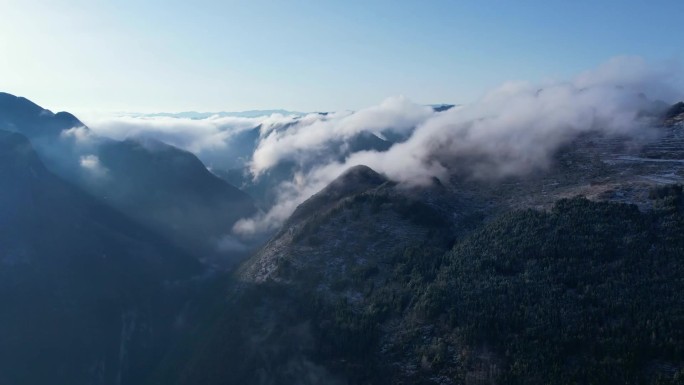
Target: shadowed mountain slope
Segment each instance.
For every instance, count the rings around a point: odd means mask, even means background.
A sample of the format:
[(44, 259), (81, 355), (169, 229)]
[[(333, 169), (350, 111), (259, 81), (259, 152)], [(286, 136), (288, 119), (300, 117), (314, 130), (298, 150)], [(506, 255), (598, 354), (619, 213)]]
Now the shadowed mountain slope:
[(50, 173), (43, 165), (27, 139), (19, 134), (0, 131), (0, 285), (0, 384), (85, 383), (110, 384), (139, 382), (156, 362), (173, 333), (173, 323), (186, 295), (182, 283), (203, 271), (196, 259), (172, 246), (161, 237), (99, 202)]
[[(26, 99), (0, 93), (0, 129), (22, 133), (32, 140), (38, 153), (52, 172), (82, 188), (99, 200), (158, 232), (187, 251), (208, 262), (222, 264), (234, 262), (246, 250), (234, 251), (219, 250), (220, 239), (230, 233), (233, 225), (239, 219), (253, 215), (256, 211), (255, 205), (249, 196), (210, 172), (194, 154), (153, 140), (130, 140), (116, 141), (98, 137), (73, 116), (67, 113), (53, 114)], [(67, 131), (75, 127), (80, 128), (78, 133)]]

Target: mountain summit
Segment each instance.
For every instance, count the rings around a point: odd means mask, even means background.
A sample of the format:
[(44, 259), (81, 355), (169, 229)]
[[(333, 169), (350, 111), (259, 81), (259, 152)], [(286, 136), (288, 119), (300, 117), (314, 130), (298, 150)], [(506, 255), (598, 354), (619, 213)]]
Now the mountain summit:
[(0, 92), (0, 129), (20, 132), (29, 137), (58, 136), (62, 131), (77, 127), (86, 126), (70, 113), (64, 112), (54, 113), (49, 110), (43, 108), (25, 98), (16, 96), (6, 93)]

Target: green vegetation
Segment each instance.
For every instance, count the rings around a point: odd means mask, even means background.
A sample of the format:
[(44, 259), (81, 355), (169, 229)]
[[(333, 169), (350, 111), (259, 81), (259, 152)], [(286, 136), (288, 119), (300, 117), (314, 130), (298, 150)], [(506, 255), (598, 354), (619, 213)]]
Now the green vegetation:
[(429, 320), (437, 323), (445, 333), (456, 333), (468, 346), (489, 345), (497, 351), (505, 363), (501, 376), (504, 383), (554, 383), (637, 384), (656, 377), (656, 367), (681, 368), (684, 360), (684, 310), (681, 297), (684, 274), (684, 243), (680, 189), (677, 196), (667, 195), (659, 212), (649, 215), (642, 214), (633, 206), (590, 202), (581, 198), (559, 201), (551, 213), (529, 211), (510, 214), (491, 224), (457, 245), (447, 257), (437, 280), (428, 286), (418, 307)]
[(493, 352), (488, 364), (496, 382), (510, 384), (607, 384), (674, 383), (682, 379), (684, 364), (684, 306), (681, 293), (684, 286), (684, 222), (681, 187), (671, 187), (652, 192), (658, 210), (647, 214), (630, 205), (593, 202), (580, 198), (559, 201), (550, 212), (524, 211), (507, 214), (465, 237), (441, 258), (426, 248), (409, 249), (396, 259), (391, 280), (370, 294), (360, 310), (342, 303), (320, 313), (323, 320), (321, 343), (334, 346), (326, 349), (353, 363), (348, 369), (361, 364), (358, 342), (378, 341), (380, 326), (389, 319), (402, 319), (404, 332), (430, 327), (431, 333), (401, 339), (397, 346), (412, 350), (413, 357), (422, 357), (423, 374), (447, 372), (454, 380), (465, 379), (482, 364), (474, 353), (485, 348)]
[[(291, 283), (269, 283), (246, 289), (196, 349), (181, 378), (187, 383), (237, 383), (230, 378), (251, 382), (267, 378), (274, 383), (308, 383), (298, 376), (314, 371), (327, 381), (342, 378), (352, 384), (436, 383), (499, 384), (684, 384), (684, 228), (684, 198), (681, 186), (652, 191), (655, 210), (644, 214), (632, 205), (593, 202), (580, 197), (558, 201), (549, 212), (531, 210), (508, 213), (460, 236), (450, 249), (445, 249), (446, 242), (437, 238), (396, 253), (361, 263), (327, 283), (329, 291), (314, 290), (325, 278), (310, 271), (288, 274)], [(323, 243), (330, 241), (315, 229), (328, 218), (318, 217), (316, 226), (306, 227), (306, 237), (316, 237)], [(353, 198), (345, 209), (331, 215), (346, 216), (347, 226), (353, 226)], [(403, 205), (380, 200), (378, 205), (402, 212)], [(422, 227), (435, 225), (419, 216)], [(422, 211), (415, 207), (405, 215)]]

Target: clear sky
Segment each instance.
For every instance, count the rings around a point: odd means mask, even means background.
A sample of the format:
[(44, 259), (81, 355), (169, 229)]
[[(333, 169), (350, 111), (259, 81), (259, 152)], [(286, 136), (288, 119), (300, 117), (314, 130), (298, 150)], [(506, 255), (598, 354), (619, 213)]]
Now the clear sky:
[(390, 95), (404, 95), (419, 103), (463, 103), (478, 97), (487, 90), (507, 80), (535, 80), (566, 77), (599, 64), (616, 55), (638, 55), (653, 61), (681, 61), (684, 55), (684, 1), (576, 0), (515, 1), (401, 0), (331, 1), (319, 0), (239, 1), (111, 0), (0, 0), (0, 90), (25, 96), (53, 110), (86, 111), (138, 111), (143, 112), (197, 110), (206, 111), (281, 108), (300, 111), (355, 109), (377, 103)]

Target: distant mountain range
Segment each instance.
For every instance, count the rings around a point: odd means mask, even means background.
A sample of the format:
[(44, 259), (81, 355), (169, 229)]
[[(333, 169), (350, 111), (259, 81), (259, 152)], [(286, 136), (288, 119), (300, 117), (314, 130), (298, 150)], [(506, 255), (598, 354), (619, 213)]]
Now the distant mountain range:
[[(269, 110), (262, 110), (230, 111), (204, 112), (188, 111), (173, 113), (168, 112), (148, 113), (126, 113), (126, 115), (141, 117), (165, 117), (189, 119), (206, 119), (212, 117), (231, 117), (254, 118), (277, 114), (285, 116), (302, 116), (308, 114), (303, 112), (299, 112), (280, 109), (273, 109)], [(448, 104), (434, 104), (428, 106), (432, 107), (436, 112), (445, 111), (454, 107), (456, 105)]]
[(293, 115), (298, 116), (304, 115), (305, 113), (291, 111), (280, 109), (274, 109), (272, 110), (251, 110), (235, 112), (220, 111), (216, 112), (205, 112), (189, 111), (174, 113), (161, 112), (157, 113), (129, 113), (126, 115), (145, 117), (165, 117), (191, 119), (206, 119), (212, 117), (232, 117), (253, 118), (277, 114), (287, 116)]

